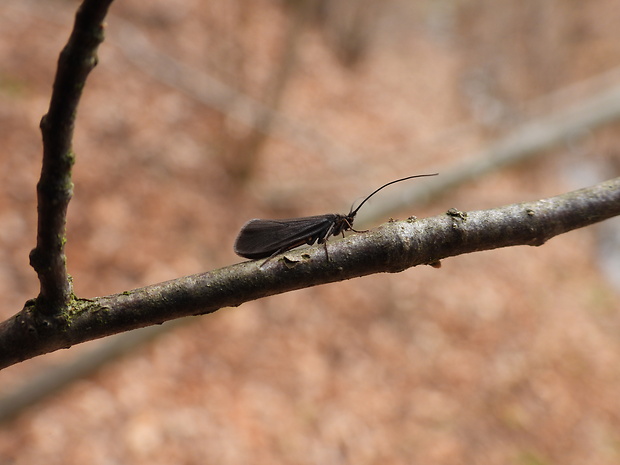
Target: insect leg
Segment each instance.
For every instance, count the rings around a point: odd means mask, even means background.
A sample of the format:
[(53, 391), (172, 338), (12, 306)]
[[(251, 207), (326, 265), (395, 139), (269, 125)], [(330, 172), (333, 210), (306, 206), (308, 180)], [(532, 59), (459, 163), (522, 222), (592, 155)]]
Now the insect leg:
[(329, 256), (327, 246), (327, 241), (331, 234), (332, 235), (336, 227), (336, 221), (335, 221), (330, 224), (330, 225), (325, 231), (325, 233), (321, 235), (322, 236), (318, 238), (318, 242), (324, 244), (324, 248), (326, 257), (326, 260), (329, 261)]

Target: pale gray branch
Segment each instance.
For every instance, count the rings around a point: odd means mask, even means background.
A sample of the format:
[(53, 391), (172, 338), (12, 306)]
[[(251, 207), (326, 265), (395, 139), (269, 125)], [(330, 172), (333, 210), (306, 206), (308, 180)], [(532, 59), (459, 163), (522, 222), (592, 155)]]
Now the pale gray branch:
[(420, 203), (441, 193), (464, 184), (491, 171), (521, 162), (559, 144), (584, 135), (590, 130), (620, 119), (620, 86), (616, 86), (600, 92), (547, 116), (533, 119), (512, 130), (508, 135), (492, 144), (474, 156), (465, 158), (471, 160), (446, 170), (435, 167), (442, 175), (421, 185), (404, 186), (397, 194), (387, 192), (366, 207), (363, 217), (365, 221), (371, 222), (403, 210), (414, 202)]

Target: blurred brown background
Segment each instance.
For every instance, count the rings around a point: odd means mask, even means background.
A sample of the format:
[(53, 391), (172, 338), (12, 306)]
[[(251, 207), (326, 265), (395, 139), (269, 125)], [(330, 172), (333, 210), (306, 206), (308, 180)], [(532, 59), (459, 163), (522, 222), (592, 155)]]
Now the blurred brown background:
[[(79, 112), (76, 133), (75, 193), (68, 217), (68, 265), (79, 297), (114, 293), (238, 262), (231, 248), (239, 228), (248, 218), (301, 216), (348, 211), (350, 204), (385, 182), (404, 175), (449, 170), (475, 159), (480, 151), (524, 123), (552, 113), (620, 83), (620, 11), (615, 1), (432, 0), (248, 1), (117, 1), (112, 7), (99, 65), (90, 77)], [(539, 248), (519, 247), (444, 260), (442, 268), (420, 267), (395, 275), (379, 275), (282, 295), (190, 320), (4, 422), (0, 430), (0, 464), (417, 464), (620, 464), (620, 353), (617, 268), (610, 239), (618, 237), (609, 223), (560, 236)], [(41, 147), (38, 122), (47, 109), (57, 56), (67, 39), (78, 2), (65, 0), (3, 0), (0, 4), (0, 312), (7, 319), (39, 290), (27, 257), (36, 237), (35, 185), (40, 171)], [(481, 209), (554, 195), (619, 175), (619, 124), (610, 123), (595, 130), (571, 134), (561, 145), (508, 169), (498, 170), (401, 213), (399, 217), (439, 215), (449, 208)], [(42, 373), (55, 370), (112, 339), (89, 343), (23, 363), (0, 372), (0, 398)]]

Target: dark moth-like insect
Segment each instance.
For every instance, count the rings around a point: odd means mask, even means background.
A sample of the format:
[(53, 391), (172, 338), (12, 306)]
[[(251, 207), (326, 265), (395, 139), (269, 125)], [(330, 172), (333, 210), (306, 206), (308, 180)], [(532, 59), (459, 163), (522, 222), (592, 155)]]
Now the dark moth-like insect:
[(351, 207), (349, 214), (329, 214), (305, 217), (285, 219), (253, 219), (247, 222), (241, 229), (234, 245), (234, 251), (240, 256), (252, 259), (269, 258), (305, 244), (312, 245), (316, 242), (320, 244), (325, 243), (331, 236), (335, 236), (349, 230), (357, 232), (353, 227), (354, 218), (365, 202), (382, 189), (392, 184), (414, 178), (438, 175), (435, 173), (410, 176), (392, 181), (378, 188), (365, 198), (354, 211)]

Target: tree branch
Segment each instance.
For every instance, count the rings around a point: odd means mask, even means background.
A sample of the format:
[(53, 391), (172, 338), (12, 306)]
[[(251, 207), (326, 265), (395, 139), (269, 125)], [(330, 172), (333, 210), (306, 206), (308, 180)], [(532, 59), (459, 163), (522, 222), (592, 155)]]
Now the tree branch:
[(541, 245), (552, 237), (620, 214), (620, 177), (592, 187), (537, 201), (511, 205), (489, 210), (464, 213), (452, 210), (446, 214), (427, 219), (390, 222), (368, 233), (351, 235), (347, 239), (329, 242), (329, 262), (322, 245), (290, 251), (273, 259), (262, 267), (263, 260), (245, 262), (209, 272), (185, 277), (118, 294), (88, 300), (73, 299), (68, 310), (52, 317), (34, 311), (34, 303), (30, 300), (20, 313), (0, 324), (0, 368), (43, 354), (90, 340), (186, 316), (212, 313), (223, 307), (238, 306), (245, 302), (289, 291), (381, 272), (399, 272), (419, 264), (432, 264), (444, 258), (472, 252), (518, 245)]
[(40, 283), (40, 292), (37, 302), (37, 310), (48, 315), (60, 312), (69, 305), (72, 291), (71, 282), (66, 269), (66, 257), (64, 252), (66, 216), (68, 204), (72, 195), (73, 186), (71, 178), (71, 171), (75, 158), (72, 148), (73, 133), (77, 108), (87, 76), (97, 63), (96, 51), (98, 46), (103, 40), (103, 21), (112, 0), (85, 0), (78, 11), (73, 31), (67, 44), (60, 55), (49, 110), (40, 123), (43, 140), (43, 158), (41, 176), (37, 186), (38, 210), (38, 223), (37, 244), (30, 254), (30, 262), (38, 275)]
[(532, 118), (513, 129), (505, 136), (487, 146), (474, 157), (465, 157), (466, 161), (460, 165), (445, 170), (440, 168), (441, 176), (421, 185), (415, 184), (403, 186), (397, 194), (386, 192), (365, 208), (364, 217), (367, 221), (374, 221), (392, 212), (398, 212), (412, 203), (413, 199), (432, 198), (438, 194), (462, 185), (491, 171), (521, 162), (561, 143), (580, 136), (592, 130), (620, 119), (620, 86), (616, 86), (601, 91), (599, 87), (596, 92), (581, 100), (543, 117)]

